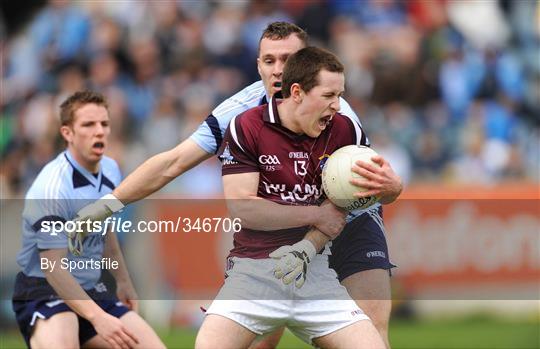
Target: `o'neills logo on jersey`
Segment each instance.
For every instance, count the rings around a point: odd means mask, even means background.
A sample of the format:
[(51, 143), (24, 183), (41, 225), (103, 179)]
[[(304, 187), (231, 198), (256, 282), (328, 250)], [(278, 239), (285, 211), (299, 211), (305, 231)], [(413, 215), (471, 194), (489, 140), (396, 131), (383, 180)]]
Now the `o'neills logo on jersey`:
[(289, 152), (289, 158), (294, 159), (307, 159), (309, 158), (309, 154), (306, 152)]
[(378, 257), (382, 258), (386, 258), (386, 254), (382, 251), (369, 251), (371, 252), (367, 252), (366, 255), (369, 258)]
[(226, 165), (234, 165), (239, 163), (233, 159), (235, 158), (231, 155), (229, 145), (227, 141), (226, 145), (227, 144), (223, 152), (219, 157), (219, 158), (221, 161), (223, 166)]

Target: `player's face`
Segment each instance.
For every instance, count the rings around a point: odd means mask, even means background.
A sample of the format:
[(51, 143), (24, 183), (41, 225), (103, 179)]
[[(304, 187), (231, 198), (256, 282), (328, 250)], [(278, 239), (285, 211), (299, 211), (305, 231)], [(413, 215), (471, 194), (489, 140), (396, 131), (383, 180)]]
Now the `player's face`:
[(105, 107), (94, 104), (86, 104), (75, 111), (73, 124), (69, 126), (62, 126), (62, 133), (68, 144), (68, 149), (80, 165), (93, 173), (97, 172), (99, 168), (99, 162), (104, 154), (110, 132), (109, 119), (108, 111)]
[(345, 78), (343, 73), (331, 72), (324, 70), (320, 70), (318, 77), (319, 84), (306, 93), (302, 91), (301, 101), (298, 109), (301, 116), (298, 122), (303, 132), (310, 137), (318, 137), (324, 129), (328, 126), (336, 112), (340, 110), (340, 106), (339, 97), (341, 97), (344, 91)]
[(279, 40), (272, 40), (268, 38), (263, 38), (260, 43), (259, 57), (257, 59), (257, 67), (265, 88), (268, 94), (272, 95), (281, 90), (282, 76), (285, 63), (288, 57), (304, 47), (305, 46), (301, 40), (295, 34), (291, 34), (289, 37)]

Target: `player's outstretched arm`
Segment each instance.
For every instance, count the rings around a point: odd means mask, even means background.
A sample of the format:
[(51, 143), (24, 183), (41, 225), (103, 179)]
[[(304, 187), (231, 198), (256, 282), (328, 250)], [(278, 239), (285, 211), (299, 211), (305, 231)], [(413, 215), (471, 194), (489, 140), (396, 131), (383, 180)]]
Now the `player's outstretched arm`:
[(61, 267), (62, 258), (65, 258), (67, 254), (67, 249), (51, 249), (40, 252), (40, 258), (44, 258), (48, 260), (48, 265), (53, 267), (43, 271), (48, 282), (69, 307), (78, 314), (92, 323), (97, 333), (101, 336), (113, 347), (127, 347), (131, 348), (138, 344), (138, 340), (136, 336), (124, 326), (120, 320), (102, 310), (86, 293), (75, 279), (66, 268)]
[(125, 205), (144, 198), (159, 190), (175, 178), (212, 156), (204, 150), (191, 139), (186, 139), (176, 147), (168, 151), (156, 155), (147, 160), (123, 180), (117, 188), (113, 191), (113, 195)]
[(341, 231), (345, 223), (345, 214), (337, 210), (333, 210), (328, 207), (308, 206), (296, 206), (282, 205), (263, 198), (257, 197), (257, 192), (259, 180), (259, 172), (246, 172), (248, 173), (231, 174), (223, 176), (224, 193), (229, 211), (232, 217), (240, 218), (242, 222), (242, 227), (250, 229), (266, 231), (291, 228), (305, 226), (315, 226), (328, 235), (336, 234)]
[(106, 195), (95, 202), (84, 207), (77, 214), (76, 220), (87, 221), (94, 221), (103, 220), (122, 209), (127, 204), (144, 198), (160, 189), (172, 180), (210, 157), (212, 154), (207, 153), (192, 140), (188, 138), (176, 147), (168, 151), (156, 155), (147, 160), (135, 170), (110, 194)]
[(118, 261), (118, 268), (112, 268), (110, 271), (117, 283), (117, 297), (122, 302), (131, 310), (138, 312), (138, 297), (129, 274), (124, 258), (119, 245), (117, 237), (115, 232), (110, 231), (106, 235), (106, 239), (104, 248), (103, 257), (109, 258), (113, 261)]
[(361, 161), (356, 161), (352, 168), (352, 171), (365, 178), (354, 178), (351, 180), (351, 184), (368, 189), (364, 192), (359, 192), (354, 195), (359, 198), (374, 196), (379, 196), (381, 204), (389, 204), (396, 200), (402, 191), (403, 187), (401, 178), (396, 174), (388, 162), (381, 156), (374, 156), (371, 160), (380, 166), (374, 166), (368, 163)]

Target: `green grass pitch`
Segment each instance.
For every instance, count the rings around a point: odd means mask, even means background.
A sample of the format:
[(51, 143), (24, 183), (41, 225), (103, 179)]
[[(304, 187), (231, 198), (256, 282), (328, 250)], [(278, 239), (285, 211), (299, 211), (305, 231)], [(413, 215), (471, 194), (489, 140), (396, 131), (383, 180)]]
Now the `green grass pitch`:
[[(470, 349), (474, 348), (491, 349), (527, 349), (540, 348), (540, 327), (537, 319), (514, 321), (507, 321), (499, 319), (486, 317), (472, 317), (461, 319), (428, 321), (424, 320), (391, 320), (390, 339), (393, 349), (433, 349), (437, 348), (444, 349)], [(196, 334), (196, 330), (186, 329), (172, 329), (168, 331), (160, 331), (159, 334), (168, 348), (193, 348)], [(23, 340), (17, 332), (10, 331), (0, 334), (0, 348), (24, 348)], [(277, 348), (311, 348), (290, 333), (286, 332)]]

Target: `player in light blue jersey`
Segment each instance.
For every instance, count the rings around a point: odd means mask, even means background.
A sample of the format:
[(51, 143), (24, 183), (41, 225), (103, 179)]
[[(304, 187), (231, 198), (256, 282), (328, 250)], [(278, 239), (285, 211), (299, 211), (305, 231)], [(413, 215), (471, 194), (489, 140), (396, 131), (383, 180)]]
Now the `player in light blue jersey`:
[[(114, 200), (99, 200), (80, 211), (79, 216), (84, 220), (101, 220), (115, 212), (114, 206), (119, 207), (144, 198), (160, 189), (172, 180), (215, 154), (221, 144), (226, 128), (233, 117), (253, 107), (266, 103), (270, 96), (278, 94), (281, 90), (283, 68), (287, 57), (307, 45), (307, 34), (300, 28), (293, 24), (284, 22), (275, 22), (268, 25), (261, 37), (257, 62), (258, 70), (262, 80), (252, 84), (220, 104), (206, 119), (192, 136), (171, 150), (156, 155), (146, 161), (127, 177), (112, 193)], [(329, 238), (333, 238), (332, 253), (330, 265), (337, 273), (340, 281), (347, 289), (351, 296), (372, 320), (385, 342), (389, 347), (387, 332), (391, 306), (390, 283), (389, 270), (394, 266), (390, 263), (382, 220), (380, 207), (375, 207), (367, 214), (362, 214), (347, 224), (343, 232), (335, 227), (344, 226), (333, 222), (321, 222), (315, 217), (307, 217), (303, 225), (313, 225), (325, 234), (305, 237), (317, 248), (324, 244)], [(368, 179), (356, 184), (369, 189), (364, 193), (365, 197), (374, 195), (385, 198), (380, 203), (390, 203), (401, 193), (402, 187), (401, 180), (382, 157), (372, 158), (380, 167), (361, 162), (353, 166), (353, 170)], [(341, 113), (357, 119), (356, 115), (344, 100), (340, 99)], [(280, 336), (273, 336), (269, 341), (261, 344), (265, 347), (273, 347)]]
[[(22, 270), (17, 276), (13, 298), (13, 306), (19, 327), (28, 346), (38, 348), (88, 347), (121, 348), (159, 348), (164, 346), (151, 328), (137, 313), (137, 296), (127, 270), (114, 232), (105, 231), (97, 226), (86, 238), (70, 233), (77, 229), (71, 220), (85, 204), (110, 193), (122, 181), (118, 166), (114, 160), (104, 156), (110, 131), (108, 110), (106, 100), (100, 94), (86, 91), (73, 94), (60, 106), (61, 133), (67, 144), (67, 149), (46, 165), (35, 179), (26, 196), (23, 214), (22, 248), (17, 257), (17, 261)], [(102, 269), (108, 269), (115, 278), (117, 285), (117, 295), (109, 294), (104, 284), (99, 282)]]
[[(100, 163), (100, 170), (95, 175), (79, 164), (70, 151), (66, 150), (45, 166), (33, 183), (25, 197), (25, 208), (23, 212), (23, 246), (18, 255), (17, 260), (26, 276), (45, 278), (45, 275), (40, 264), (40, 250), (65, 248), (71, 241), (61, 228), (63, 223), (76, 215), (77, 211), (88, 202), (111, 192), (120, 181), (120, 173), (116, 162), (110, 158), (104, 156)], [(106, 237), (101, 231), (95, 230), (83, 242), (84, 254), (80, 256), (71, 255), (68, 259), (78, 262), (82, 262), (101, 259)], [(101, 273), (99, 269), (89, 268), (73, 269), (71, 274), (84, 289), (90, 289), (94, 287), (99, 279)]]

